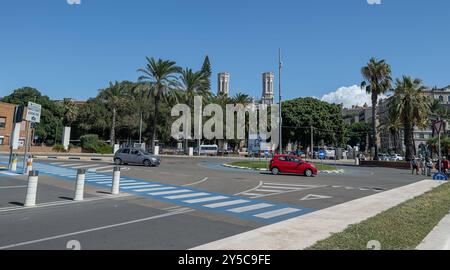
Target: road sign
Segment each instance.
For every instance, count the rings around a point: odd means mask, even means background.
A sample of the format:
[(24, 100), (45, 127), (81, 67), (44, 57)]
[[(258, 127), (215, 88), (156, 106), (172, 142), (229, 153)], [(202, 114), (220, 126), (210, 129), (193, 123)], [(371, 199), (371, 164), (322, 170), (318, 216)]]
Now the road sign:
[(28, 105), (26, 117), (26, 121), (34, 123), (40, 123), (41, 113), (42, 107), (40, 104), (32, 103), (34, 102), (29, 102)]
[(325, 159), (327, 154), (324, 150), (321, 150), (319, 153), (319, 158), (321, 159)]
[(448, 180), (448, 176), (443, 173), (439, 172), (435, 174), (434, 173), (433, 180), (446, 181)]

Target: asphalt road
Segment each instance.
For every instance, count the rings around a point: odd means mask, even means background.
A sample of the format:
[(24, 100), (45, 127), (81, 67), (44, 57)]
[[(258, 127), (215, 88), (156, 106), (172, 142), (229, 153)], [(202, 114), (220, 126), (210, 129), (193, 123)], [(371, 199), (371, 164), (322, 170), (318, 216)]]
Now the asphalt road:
[[(213, 159), (164, 158), (161, 166), (157, 168), (125, 165), (122, 172), (121, 186), (122, 196), (116, 197), (109, 196), (113, 164), (108, 163), (80, 161), (36, 161), (33, 167), (41, 171), (37, 196), (38, 208), (26, 209), (21, 206), (25, 196), (27, 180), (24, 176), (0, 174), (0, 249), (66, 249), (71, 246), (87, 249), (187, 249), (283, 220), (412, 183), (427, 178), (423, 176), (412, 176), (409, 171), (381, 168), (343, 167), (344, 174), (321, 174), (314, 178), (286, 175), (275, 176), (257, 172), (225, 168), (221, 165), (229, 160)], [(86, 201), (73, 203), (75, 169), (82, 167), (90, 170), (86, 178)]]

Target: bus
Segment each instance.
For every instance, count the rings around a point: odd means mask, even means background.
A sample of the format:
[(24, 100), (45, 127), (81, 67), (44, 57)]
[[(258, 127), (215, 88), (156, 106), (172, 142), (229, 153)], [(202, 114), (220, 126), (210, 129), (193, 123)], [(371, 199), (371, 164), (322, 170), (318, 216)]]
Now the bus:
[(201, 147), (200, 145), (200, 150), (199, 152), (197, 148), (197, 153), (198, 151), (200, 155), (215, 156), (217, 156), (219, 151), (219, 149), (218, 145), (202, 145)]

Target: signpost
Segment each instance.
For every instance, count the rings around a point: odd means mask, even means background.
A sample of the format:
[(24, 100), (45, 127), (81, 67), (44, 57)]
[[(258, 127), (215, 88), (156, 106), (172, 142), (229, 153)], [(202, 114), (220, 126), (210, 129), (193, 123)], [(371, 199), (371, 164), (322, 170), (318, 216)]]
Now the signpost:
[(24, 150), (23, 170), (23, 174), (27, 174), (27, 163), (29, 156), (29, 145), (30, 141), (29, 136), (29, 130), (31, 125), (35, 125), (36, 123), (40, 123), (42, 106), (39, 104), (31, 102), (28, 102), (27, 112), (24, 120), (28, 122), (26, 130), (26, 134)]
[(326, 157), (327, 155), (327, 154), (325, 150), (320, 150), (319, 153), (319, 158), (322, 162), (321, 162), (323, 166), (323, 161)]

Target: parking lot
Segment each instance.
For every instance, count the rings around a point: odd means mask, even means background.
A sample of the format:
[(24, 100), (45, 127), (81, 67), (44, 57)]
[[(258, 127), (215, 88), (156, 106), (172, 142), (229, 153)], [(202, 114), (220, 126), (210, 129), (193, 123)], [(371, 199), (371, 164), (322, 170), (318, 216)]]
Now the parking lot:
[[(76, 247), (83, 249), (188, 249), (217, 240), (332, 206), (423, 180), (424, 176), (411, 176), (408, 171), (382, 168), (340, 167), (345, 172), (338, 174), (320, 174), (314, 178), (286, 175), (275, 176), (263, 173), (222, 167), (231, 160), (210, 158), (174, 158), (164, 157), (161, 166), (156, 168), (125, 165), (121, 175), (121, 196), (110, 196), (113, 164), (105, 162), (36, 160), (33, 168), (40, 171), (36, 208), (23, 208), (28, 177), (0, 172), (0, 249), (64, 249)], [(84, 202), (73, 202), (76, 170), (80, 168), (87, 169), (85, 195)]]

